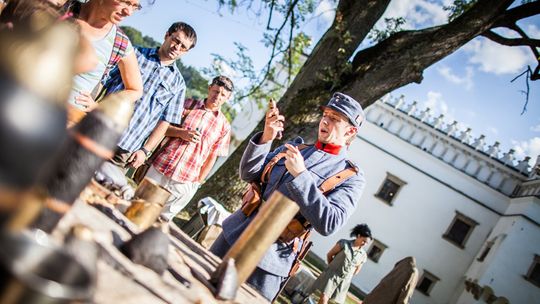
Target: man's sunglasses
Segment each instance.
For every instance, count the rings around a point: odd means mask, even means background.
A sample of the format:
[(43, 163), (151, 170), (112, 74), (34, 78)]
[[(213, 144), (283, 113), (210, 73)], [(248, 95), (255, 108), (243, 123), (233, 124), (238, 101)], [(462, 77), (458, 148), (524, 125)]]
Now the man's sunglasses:
[(233, 89), (232, 86), (224, 82), (219, 79), (216, 79), (212, 81), (212, 85), (216, 85), (222, 87), (224, 87), (227, 91), (232, 92)]

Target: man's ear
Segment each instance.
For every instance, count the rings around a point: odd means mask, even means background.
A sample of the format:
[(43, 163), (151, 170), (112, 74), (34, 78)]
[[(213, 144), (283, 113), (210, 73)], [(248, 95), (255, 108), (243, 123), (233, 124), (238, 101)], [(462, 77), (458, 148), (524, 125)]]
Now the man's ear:
[(348, 137), (346, 141), (346, 145), (349, 146), (351, 144), (355, 137), (358, 131), (357, 127), (353, 126), (350, 126), (347, 130), (346, 134)]
[(358, 132), (358, 128), (354, 126), (349, 126), (349, 127), (346, 134), (348, 135), (352, 135), (353, 136)]

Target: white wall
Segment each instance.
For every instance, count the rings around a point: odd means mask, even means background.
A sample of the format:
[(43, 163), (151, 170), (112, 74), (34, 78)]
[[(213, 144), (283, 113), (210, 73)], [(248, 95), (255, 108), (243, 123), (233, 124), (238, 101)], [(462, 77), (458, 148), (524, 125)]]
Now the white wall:
[(504, 235), (501, 242), (492, 248), (483, 262), (475, 261), (466, 275), (467, 277), (477, 281), (480, 286), (488, 286), (493, 290), (495, 295), (499, 297), (503, 296), (508, 299), (510, 303), (537, 303), (540, 298), (540, 288), (527, 281), (524, 277), (527, 273), (533, 261), (535, 254), (540, 254), (540, 227), (528, 220), (520, 216), (515, 216), (511, 217), (503, 217), (493, 230), (489, 238), (490, 240), (498, 236)]
[[(342, 229), (330, 237), (325, 237), (315, 234), (313, 251), (321, 257), (325, 257), (328, 250), (341, 238), (349, 238), (350, 229), (360, 223), (367, 223), (372, 229), (374, 237), (388, 246), (377, 263), (369, 260), (352, 282), (363, 291), (368, 292), (391, 270), (396, 262), (407, 256), (415, 256), (421, 277), (424, 269), (440, 278), (428, 297), (415, 291), (411, 303), (476, 303), (469, 292), (464, 290), (465, 278), (472, 278), (494, 290), (496, 295), (508, 298), (511, 303), (531, 303), (540, 298), (540, 289), (523, 278), (531, 265), (534, 254), (540, 254), (540, 199), (534, 197), (510, 198), (515, 186), (526, 181), (526, 176), (518, 174), (514, 170), (460, 142), (454, 138), (386, 105), (373, 105), (368, 112), (368, 119), (360, 130), (360, 136), (350, 148), (349, 156), (365, 173), (367, 185), (356, 211)], [(442, 237), (454, 219), (456, 211), (478, 222), (466, 242), (464, 248), (460, 248)], [(391, 206), (375, 196), (389, 172), (407, 183), (399, 191)], [(498, 240), (482, 264), (477, 260), (487, 240)], [(529, 220), (518, 214), (525, 214)]]
[[(397, 157), (421, 169), (451, 185), (458, 190), (488, 205), (492, 208), (501, 213), (505, 211), (508, 205), (508, 198), (503, 194), (478, 181), (474, 178), (457, 170), (445, 162), (423, 151), (419, 148), (412, 145), (408, 142), (388, 132), (384, 129), (371, 123), (366, 123), (360, 130), (360, 137), (361, 137), (386, 151), (390, 152)], [(445, 156), (452, 156), (453, 147), (449, 145), (446, 147), (449, 151)], [(358, 152), (354, 151), (351, 153), (351, 157), (355, 158), (355, 154), (365, 153), (358, 147)], [(378, 153), (374, 155), (368, 155), (372, 158), (377, 157)]]
[(515, 198), (511, 200), (511, 203), (505, 213), (509, 215), (516, 214), (525, 214), (537, 223), (540, 222), (540, 199), (535, 197), (524, 197), (520, 198)]
[[(365, 171), (367, 185), (360, 203), (355, 213), (341, 231), (330, 237), (314, 236), (314, 252), (322, 258), (335, 242), (341, 238), (347, 238), (351, 228), (357, 224), (365, 222), (371, 227), (375, 237), (388, 247), (377, 264), (369, 260), (362, 271), (352, 282), (365, 292), (369, 292), (393, 267), (396, 262), (407, 256), (415, 256), (420, 273), (425, 269), (442, 279), (434, 286), (430, 298), (415, 292), (412, 303), (447, 303), (462, 281), (463, 276), (483, 244), (490, 231), (497, 223), (498, 215), (458, 192), (468, 190), (475, 198), (497, 200), (497, 204), (506, 209), (508, 200), (501, 194), (458, 171), (454, 170), (445, 163), (387, 132), (378, 132), (377, 127), (367, 123), (362, 129), (362, 134), (390, 151), (411, 162), (412, 166), (367, 143), (362, 139), (357, 139), (349, 152), (350, 157)], [(472, 232), (463, 250), (442, 238), (442, 237), (456, 215), (456, 210), (480, 223)], [(407, 183), (400, 191), (391, 206), (374, 196), (386, 177), (386, 172), (392, 173)], [(428, 175), (450, 182), (459, 189), (452, 189)], [(476, 183), (472, 187), (467, 183)]]

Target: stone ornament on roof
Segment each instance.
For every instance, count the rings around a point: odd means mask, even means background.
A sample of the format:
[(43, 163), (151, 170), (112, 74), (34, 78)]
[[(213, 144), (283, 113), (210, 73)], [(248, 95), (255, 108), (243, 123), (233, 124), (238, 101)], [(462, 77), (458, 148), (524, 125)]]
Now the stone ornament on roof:
[[(527, 157), (517, 162), (515, 156), (515, 151), (512, 149), (500, 156), (500, 142), (496, 142), (486, 147), (486, 137), (482, 134), (476, 138), (472, 138), (472, 131), (470, 127), (463, 130), (458, 126), (458, 122), (454, 120), (451, 124), (444, 123), (444, 114), (440, 114), (437, 118), (431, 117), (431, 109), (428, 107), (424, 110), (417, 108), (418, 102), (414, 101), (408, 104), (405, 103), (403, 94), (398, 98), (393, 98), (390, 96), (386, 96), (380, 100), (381, 102), (375, 104), (375, 107), (368, 108), (368, 112), (377, 111), (382, 106), (387, 105), (387, 110), (390, 111), (400, 110), (395, 114), (402, 115), (406, 115), (416, 120), (403, 121), (408, 124), (417, 124), (413, 121), (420, 121), (422, 124), (445, 133), (449, 137), (466, 145), (462, 149), (473, 149), (482, 154), (475, 156), (480, 158), (484, 155), (492, 159), (498, 163), (510, 168), (524, 175), (531, 175), (540, 176), (536, 171), (540, 172), (539, 157), (535, 166), (531, 168), (530, 163), (531, 157)], [(367, 120), (374, 122), (379, 126), (379, 121), (373, 121), (373, 119), (378, 120), (385, 116), (376, 115)], [(403, 127), (396, 129), (397, 130), (403, 130)], [(439, 140), (451, 140), (442, 138)], [(404, 140), (408, 141), (413, 137)], [(432, 147), (437, 145), (433, 143)], [(432, 152), (433, 148), (428, 150)]]
[(472, 146), (474, 148), (477, 150), (483, 151), (484, 146), (485, 142), (485, 135), (481, 134), (474, 142)]
[(438, 116), (434, 122), (433, 127), (436, 129), (440, 129), (440, 128), (442, 125), (444, 121), (444, 114), (440, 114), (439, 117)]

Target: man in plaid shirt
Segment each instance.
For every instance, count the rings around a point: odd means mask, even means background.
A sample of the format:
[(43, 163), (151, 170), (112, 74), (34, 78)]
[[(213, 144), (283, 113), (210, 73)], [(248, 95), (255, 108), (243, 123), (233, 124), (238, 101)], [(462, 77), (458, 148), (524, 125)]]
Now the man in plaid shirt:
[[(143, 163), (164, 136), (169, 124), (179, 124), (181, 120), (186, 88), (185, 82), (174, 62), (195, 46), (197, 38), (195, 31), (190, 25), (182, 22), (177, 22), (172, 24), (165, 35), (163, 44), (157, 48), (150, 48), (136, 47), (136, 53), (143, 80), (144, 94), (141, 99), (136, 102), (134, 113), (127, 128), (119, 141), (116, 153), (111, 162), (122, 168), (131, 167), (137, 168)], [(108, 93), (117, 91), (123, 88), (122, 80), (118, 68), (115, 68), (105, 86)]]
[(224, 76), (218, 76), (213, 79), (208, 89), (208, 97), (203, 100), (186, 100), (184, 107), (182, 124), (178, 126), (170, 125), (166, 133), (167, 138), (165, 144), (158, 152), (146, 175), (173, 193), (166, 203), (161, 214), (161, 219), (169, 221), (179, 212), (180, 212), (191, 199), (212, 168), (218, 156), (224, 156), (228, 155), (231, 129), (229, 122), (221, 111), (221, 106), (230, 98), (233, 88), (232, 80)]

